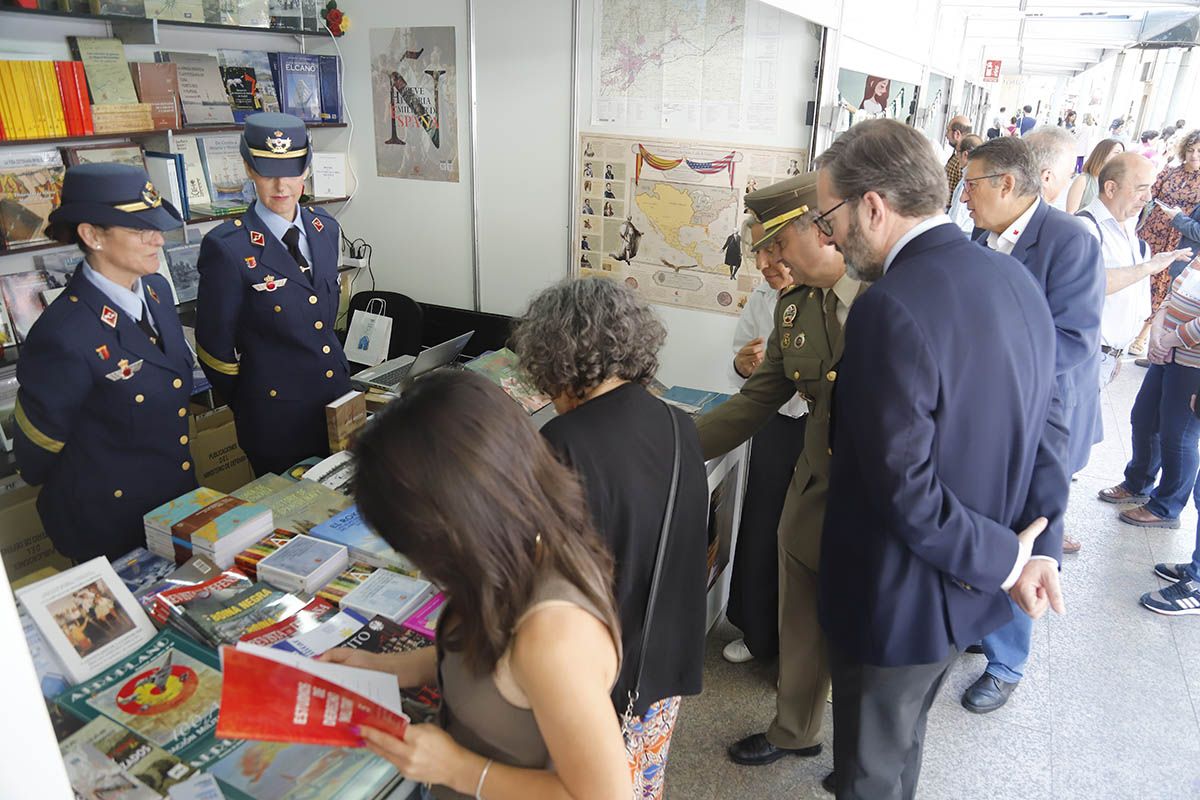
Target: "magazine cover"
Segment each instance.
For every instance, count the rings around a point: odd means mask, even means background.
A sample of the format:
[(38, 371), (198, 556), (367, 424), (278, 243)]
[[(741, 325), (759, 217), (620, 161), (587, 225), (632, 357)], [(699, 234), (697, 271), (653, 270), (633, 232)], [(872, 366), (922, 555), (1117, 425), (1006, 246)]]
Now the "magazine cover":
[(155, 627), (105, 557), (101, 556), (71, 569), (17, 590), (16, 595), (73, 683), (86, 681), (139, 649), (155, 636)]
[(273, 625), (301, 610), (307, 604), (304, 599), (263, 584), (255, 584), (227, 600), (214, 596), (195, 598), (184, 607), (184, 618), (203, 634), (204, 638), (213, 646), (235, 643), (242, 637)]
[(243, 69), (253, 72), (255, 80), (254, 92), (261, 111), (268, 112), (279, 112), (279, 103), (268, 57), (266, 51), (247, 50), (217, 49), (217, 57), (220, 64), (224, 69)]
[(173, 631), (162, 631), (140, 650), (87, 682), (67, 691), (56, 699), (57, 703), (89, 720), (102, 715), (122, 725), (173, 754), (199, 741), (215, 728), (221, 692), (221, 678), (216, 655)]
[(5, 153), (0, 158), (0, 241), (9, 248), (49, 241), (44, 232), (49, 214), (59, 203), (65, 170), (60, 153), (56, 148), (44, 151)]
[(312, 600), (297, 612), (275, 624), (258, 630), (243, 637), (241, 641), (265, 647), (275, 646), (284, 649), (296, 649), (285, 644), (323, 627), (324, 623), (339, 614), (336, 604), (331, 603), (323, 598), (318, 597)]
[(160, 796), (148, 787), (141, 783), (131, 774), (91, 745), (84, 743), (63, 751), (63, 762), (73, 791), (80, 800), (159, 800)]
[(141, 783), (159, 795), (166, 794), (169, 789), (187, 778), (196, 771), (184, 762), (130, 730), (105, 717), (97, 717), (60, 740), (60, 750), (65, 754), (70, 750), (85, 744), (93, 746), (102, 754), (118, 764)]

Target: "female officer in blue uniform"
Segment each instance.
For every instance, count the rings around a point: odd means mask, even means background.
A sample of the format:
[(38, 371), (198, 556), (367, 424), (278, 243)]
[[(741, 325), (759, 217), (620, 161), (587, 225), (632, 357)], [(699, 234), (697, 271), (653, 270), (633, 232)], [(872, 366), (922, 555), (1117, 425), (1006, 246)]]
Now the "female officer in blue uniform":
[(334, 331), (339, 295), (338, 273), (340, 231), (336, 221), (322, 210), (298, 206), (311, 156), (305, 124), (294, 116), (264, 112), (246, 118), (240, 150), (258, 198), (243, 217), (223, 223), (205, 235), (198, 260), (197, 353), (206, 375), (234, 413), (239, 442), (256, 473), (282, 472), (304, 458), (328, 453), (324, 405), (350, 390), (348, 364)]
[(49, 217), (48, 235), (61, 242), (77, 244), (86, 255), (68, 285), (33, 326), (21, 350), (17, 371), (20, 386), (16, 408), (17, 433), (14, 447), (18, 468), (28, 484), (44, 485), (36, 503), (45, 529), (58, 551), (78, 562), (102, 555), (117, 557), (144, 543), (143, 513), (197, 487), (188, 444), (188, 402), (192, 389), (192, 355), (182, 331), (168, 282), (157, 273), (164, 232), (182, 226), (179, 212), (160, 198), (144, 170), (126, 164), (87, 164), (67, 170), (60, 205)]

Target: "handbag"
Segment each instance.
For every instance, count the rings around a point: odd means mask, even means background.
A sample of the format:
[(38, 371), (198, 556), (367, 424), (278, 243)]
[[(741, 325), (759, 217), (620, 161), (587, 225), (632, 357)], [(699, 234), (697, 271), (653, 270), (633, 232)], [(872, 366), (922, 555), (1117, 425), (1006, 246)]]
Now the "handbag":
[(370, 299), (366, 309), (355, 311), (351, 320), (344, 345), (344, 349), (347, 359), (352, 362), (369, 366), (376, 366), (388, 358), (393, 318), (387, 316), (386, 302), (379, 297)]
[(669, 535), (678, 486), (680, 467), (681, 449), (678, 423), (675, 413), (664, 403), (671, 421), (673, 440), (673, 471), (660, 534), (644, 620), (641, 645), (639, 653), (633, 688), (628, 691), (628, 701), (626, 709), (621, 719), (621, 729), (627, 748), (634, 732), (635, 719), (634, 708), (638, 699), (651, 627)]

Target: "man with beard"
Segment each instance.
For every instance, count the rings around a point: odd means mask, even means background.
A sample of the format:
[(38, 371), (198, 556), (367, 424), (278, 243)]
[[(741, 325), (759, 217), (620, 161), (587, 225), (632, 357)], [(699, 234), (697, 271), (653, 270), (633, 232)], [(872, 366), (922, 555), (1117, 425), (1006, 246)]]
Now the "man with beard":
[(819, 616), (828, 639), (833, 692), (835, 774), (839, 799), (898, 800), (916, 795), (927, 713), (954, 659), (963, 649), (1012, 619), (1009, 595), (1032, 618), (1063, 607), (1057, 573), (1069, 480), (1062, 460), (1067, 437), (1055, 391), (1054, 326), (1043, 292), (1026, 268), (1012, 257), (974, 245), (943, 213), (948, 190), (943, 173), (919, 132), (893, 120), (871, 120), (846, 131), (818, 160), (819, 231), (842, 251), (849, 275), (874, 283), (851, 309), (837, 382), (830, 486), (821, 542)]
[(754, 243), (754, 249), (769, 248), (768, 259), (785, 264), (796, 284), (782, 289), (775, 310), (775, 323), (763, 359), (736, 396), (696, 422), (705, 458), (712, 458), (733, 449), (762, 429), (797, 392), (807, 401), (809, 410), (801, 454), (792, 471), (778, 525), (779, 625), (779, 678), (776, 717), (766, 732), (749, 735), (729, 747), (730, 758), (738, 764), (753, 766), (768, 764), (786, 756), (814, 756), (821, 752), (821, 729), (830, 681), (825, 641), (817, 618), (817, 573), (822, 518), (828, 485), (830, 414), (846, 318), (863, 286), (848, 276), (840, 254), (822, 239), (814, 225), (816, 203), (815, 175), (808, 172), (746, 196), (747, 206), (763, 221), (764, 235)]

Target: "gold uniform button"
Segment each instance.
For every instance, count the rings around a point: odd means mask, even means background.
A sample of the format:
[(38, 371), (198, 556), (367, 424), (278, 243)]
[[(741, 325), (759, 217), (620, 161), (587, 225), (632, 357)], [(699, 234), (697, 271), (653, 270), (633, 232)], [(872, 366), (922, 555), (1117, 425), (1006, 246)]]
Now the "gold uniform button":
[(314, 328), (318, 330), (324, 329), (323, 328), (323, 322), (319, 320), (314, 323)]
[(318, 298), (314, 295), (310, 295), (308, 302), (311, 304), (315, 304), (318, 302)]
[(238, 220), (234, 220), (235, 227), (241, 227), (243, 223), (240, 219), (236, 219)]
[(182, 388), (183, 384), (182, 380), (179, 378), (175, 378), (172, 382), (173, 388), (178, 389)]
[(123, 491), (120, 489), (118, 489), (114, 491), (113, 496), (116, 498), (121, 498), (123, 495)]
[(140, 404), (144, 402), (145, 398), (143, 394), (139, 393), (134, 398), (136, 403)]
[(275, 305), (273, 310), (277, 313), (281, 312), (282, 309), (280, 305)]
[(827, 448), (827, 454), (831, 456), (832, 456), (832, 450), (831, 448)]
[(327, 370), (325, 374), (326, 378), (331, 378), (335, 375), (334, 374), (333, 370)]
[(827, 381), (832, 382), (836, 381), (837, 376), (837, 372), (831, 369), (826, 375)]
[(322, 352), (325, 354), (329, 354), (331, 351), (330, 345), (326, 345), (322, 347)]
[(276, 397), (277, 395), (277, 391), (273, 389), (272, 388), (269, 392), (269, 396), (272, 397)]
[(181, 445), (187, 445), (189, 441), (189, 437), (185, 434), (180, 436), (179, 441)]
[(78, 297), (74, 295), (69, 295), (69, 300), (74, 303), (74, 302), (78, 302)]
[(793, 380), (798, 380), (800, 379), (800, 375), (799, 371), (795, 371), (793, 374)]
[(181, 464), (181, 468), (184, 472), (190, 470), (191, 466), (190, 461), (185, 461)]
[(178, 416), (181, 418), (185, 417), (187, 414), (187, 409), (182, 407), (181, 407), (178, 412)]

